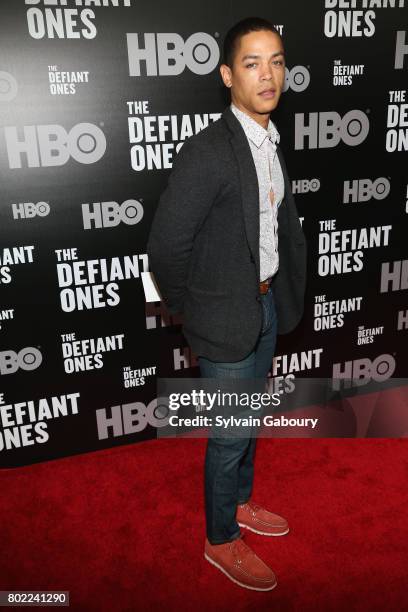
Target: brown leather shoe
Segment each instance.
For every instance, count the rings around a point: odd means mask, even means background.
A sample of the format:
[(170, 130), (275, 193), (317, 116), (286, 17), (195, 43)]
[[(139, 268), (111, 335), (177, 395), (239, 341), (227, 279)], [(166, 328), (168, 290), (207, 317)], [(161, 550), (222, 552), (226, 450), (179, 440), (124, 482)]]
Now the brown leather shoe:
[(260, 506), (250, 501), (237, 506), (236, 519), (239, 525), (261, 535), (274, 536), (278, 536), (287, 534), (290, 531), (286, 519), (276, 514), (274, 514), (264, 509)]
[(234, 582), (244, 588), (261, 591), (268, 591), (273, 589), (278, 584), (274, 573), (252, 550), (243, 540), (242, 536), (232, 541), (222, 544), (212, 545), (206, 537), (204, 557), (212, 564), (219, 569), (229, 578)]

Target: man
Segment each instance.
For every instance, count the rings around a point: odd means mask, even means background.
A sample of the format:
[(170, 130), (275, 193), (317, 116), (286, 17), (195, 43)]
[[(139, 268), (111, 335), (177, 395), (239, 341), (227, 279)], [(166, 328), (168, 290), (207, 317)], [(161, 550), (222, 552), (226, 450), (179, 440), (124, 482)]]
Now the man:
[[(272, 362), (277, 334), (287, 333), (297, 325), (302, 315), (306, 269), (306, 245), (279, 143), (279, 133), (269, 117), (280, 99), (285, 77), (284, 49), (280, 35), (270, 22), (259, 18), (248, 18), (236, 24), (225, 36), (223, 62), (219, 69), (224, 85), (231, 90), (231, 105), (226, 108), (221, 118), (187, 140), (175, 158), (167, 186), (160, 199), (151, 230), (147, 249), (151, 269), (170, 314), (184, 313), (183, 332), (199, 362), (201, 376), (208, 378), (266, 378)], [(205, 558), (240, 586), (257, 590), (270, 590), (277, 585), (275, 574), (251, 549), (242, 538), (240, 527), (268, 536), (284, 535), (290, 530), (285, 519), (262, 508), (251, 500), (256, 437), (214, 438), (208, 438), (205, 465), (205, 499), (206, 525)]]

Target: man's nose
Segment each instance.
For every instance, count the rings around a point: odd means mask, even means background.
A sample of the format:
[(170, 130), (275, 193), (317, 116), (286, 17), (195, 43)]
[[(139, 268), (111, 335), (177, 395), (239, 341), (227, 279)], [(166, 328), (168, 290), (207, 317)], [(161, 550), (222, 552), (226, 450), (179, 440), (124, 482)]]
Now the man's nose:
[(269, 80), (273, 79), (273, 73), (271, 68), (269, 64), (267, 64), (263, 66), (261, 72), (261, 79), (264, 80)]

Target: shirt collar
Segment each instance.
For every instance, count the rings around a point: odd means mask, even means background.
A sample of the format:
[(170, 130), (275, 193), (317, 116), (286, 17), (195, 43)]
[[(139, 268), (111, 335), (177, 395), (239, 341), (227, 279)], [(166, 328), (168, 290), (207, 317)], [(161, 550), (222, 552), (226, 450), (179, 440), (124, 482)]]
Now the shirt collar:
[(274, 123), (269, 119), (267, 131), (251, 117), (239, 109), (231, 102), (230, 107), (240, 122), (244, 130), (246, 135), (256, 146), (258, 149), (262, 144), (266, 137), (270, 137), (272, 143), (276, 145), (280, 142), (280, 135)]

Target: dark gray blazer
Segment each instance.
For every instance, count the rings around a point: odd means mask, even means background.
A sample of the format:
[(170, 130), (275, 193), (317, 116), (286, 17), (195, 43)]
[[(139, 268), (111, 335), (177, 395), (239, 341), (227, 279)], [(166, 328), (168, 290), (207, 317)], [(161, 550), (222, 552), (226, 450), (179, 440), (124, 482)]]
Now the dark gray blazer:
[[(257, 175), (249, 143), (241, 124), (228, 106), (219, 119), (188, 139), (176, 155), (166, 189), (161, 195), (151, 228), (147, 248), (150, 268), (170, 314), (183, 313), (183, 332), (194, 354), (215, 361), (239, 361), (252, 351), (262, 326), (262, 306), (259, 295), (260, 264), (259, 259), (259, 189)], [(278, 210), (278, 233), (279, 269), (273, 280), (273, 289), (277, 311), (279, 334), (288, 333), (297, 325), (302, 316), (306, 275), (306, 242), (299, 219), (281, 149), (277, 148), (285, 182), (285, 196)]]

